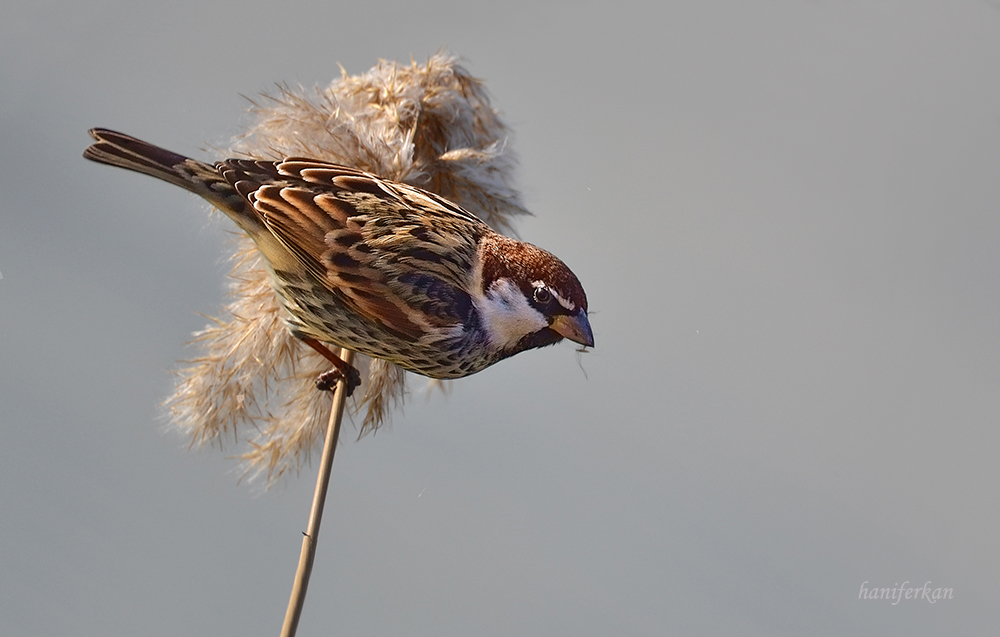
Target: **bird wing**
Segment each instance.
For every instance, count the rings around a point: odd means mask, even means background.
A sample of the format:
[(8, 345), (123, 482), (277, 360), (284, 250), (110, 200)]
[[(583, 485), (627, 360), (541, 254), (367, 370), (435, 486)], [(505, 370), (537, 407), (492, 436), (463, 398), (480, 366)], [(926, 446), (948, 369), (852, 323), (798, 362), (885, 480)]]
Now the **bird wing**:
[(309, 160), (293, 159), (278, 163), (241, 160), (224, 161), (219, 169), (260, 215), (266, 227), (300, 264), (349, 310), (370, 321), (376, 322), (400, 337), (416, 340), (432, 329), (471, 321), (472, 303), (467, 291), (478, 239), (488, 228), (478, 218), (440, 197), (415, 188), (386, 181), (354, 169)]

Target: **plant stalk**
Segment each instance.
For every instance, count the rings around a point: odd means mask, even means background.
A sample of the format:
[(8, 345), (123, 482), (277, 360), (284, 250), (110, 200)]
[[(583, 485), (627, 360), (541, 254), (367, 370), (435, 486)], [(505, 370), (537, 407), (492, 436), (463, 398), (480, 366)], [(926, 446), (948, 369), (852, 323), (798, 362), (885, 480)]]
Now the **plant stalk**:
[[(295, 637), (302, 609), (304, 604), (317, 546), (321, 522), (327, 494), (334, 456), (340, 432), (346, 400), (346, 383), (338, 382), (334, 393), (328, 427), (323, 450), (307, 529), (303, 536), (302, 549), (282, 630), (281, 637)], [(339, 353), (340, 358), (350, 365), (353, 361), (354, 353), (346, 349), (341, 349)]]

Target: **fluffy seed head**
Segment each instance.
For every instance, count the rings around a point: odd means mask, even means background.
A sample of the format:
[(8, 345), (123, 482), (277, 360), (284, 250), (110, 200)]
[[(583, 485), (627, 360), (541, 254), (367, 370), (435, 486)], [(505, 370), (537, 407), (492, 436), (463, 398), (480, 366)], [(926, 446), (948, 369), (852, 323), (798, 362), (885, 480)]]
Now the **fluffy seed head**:
[[(363, 75), (350, 76), (345, 72), (328, 86), (313, 88), (283, 86), (253, 102), (250, 111), (255, 121), (230, 151), (248, 158), (274, 160), (299, 155), (346, 165), (433, 191), (474, 213), (497, 230), (510, 231), (513, 218), (527, 213), (513, 184), (514, 158), (507, 146), (510, 133), (492, 106), (482, 83), (467, 73), (453, 57), (439, 52), (423, 64), (398, 65), (385, 60)], [(250, 448), (242, 455), (248, 473), (274, 479), (306, 461), (325, 430), (329, 399), (313, 385), (316, 375), (329, 367), (324, 359), (296, 341), (284, 326), (282, 311), (257, 250), (248, 238), (238, 239), (228, 303), (208, 327), (195, 338), (198, 354), (179, 371), (177, 388), (167, 402), (173, 421), (197, 443), (222, 443), (225, 438), (244, 439)], [(389, 362), (356, 357), (355, 364), (368, 376), (354, 402), (354, 412), (362, 418), (360, 435), (376, 430), (405, 396), (405, 372)]]

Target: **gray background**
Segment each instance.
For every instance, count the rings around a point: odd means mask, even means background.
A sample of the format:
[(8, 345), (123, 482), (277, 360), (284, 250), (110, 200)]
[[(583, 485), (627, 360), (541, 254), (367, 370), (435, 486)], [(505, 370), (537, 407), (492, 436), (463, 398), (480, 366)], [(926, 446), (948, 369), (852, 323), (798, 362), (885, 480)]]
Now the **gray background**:
[[(157, 403), (169, 393), (174, 362), (191, 353), (181, 345), (222, 302), (226, 224), (209, 220), (201, 203), (176, 188), (81, 160), (89, 126), (109, 126), (206, 160), (245, 124), (243, 99), (282, 81), (311, 85), (370, 68), (378, 58), (423, 60), (441, 45), (464, 57), (516, 131), (521, 186), (536, 217), (519, 224), (520, 235), (559, 254), (587, 285), (597, 348), (581, 357), (569, 345), (528, 353), (455, 384), (450, 397), (415, 395), (388, 432), (340, 448), (301, 635), (985, 635), (1000, 625), (998, 540), (1000, 328), (1000, 10), (995, 2), (818, 1), (642, 3), (314, 2), (31, 3), (15, 0), (0, 20), (0, 432), (0, 633), (7, 635), (274, 635), (279, 632), (311, 497), (315, 465), (267, 493), (238, 482), (230, 452), (187, 450), (186, 440), (167, 430)], [(861, 585), (891, 587), (904, 581), (955, 589), (947, 602), (858, 600)]]

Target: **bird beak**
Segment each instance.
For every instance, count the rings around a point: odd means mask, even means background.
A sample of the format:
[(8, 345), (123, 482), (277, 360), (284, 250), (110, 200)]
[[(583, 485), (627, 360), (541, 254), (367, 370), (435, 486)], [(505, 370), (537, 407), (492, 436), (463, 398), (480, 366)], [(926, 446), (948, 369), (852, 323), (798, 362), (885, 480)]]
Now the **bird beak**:
[(574, 315), (557, 315), (549, 327), (564, 338), (585, 346), (594, 347), (594, 339), (592, 330), (585, 310), (581, 309)]

